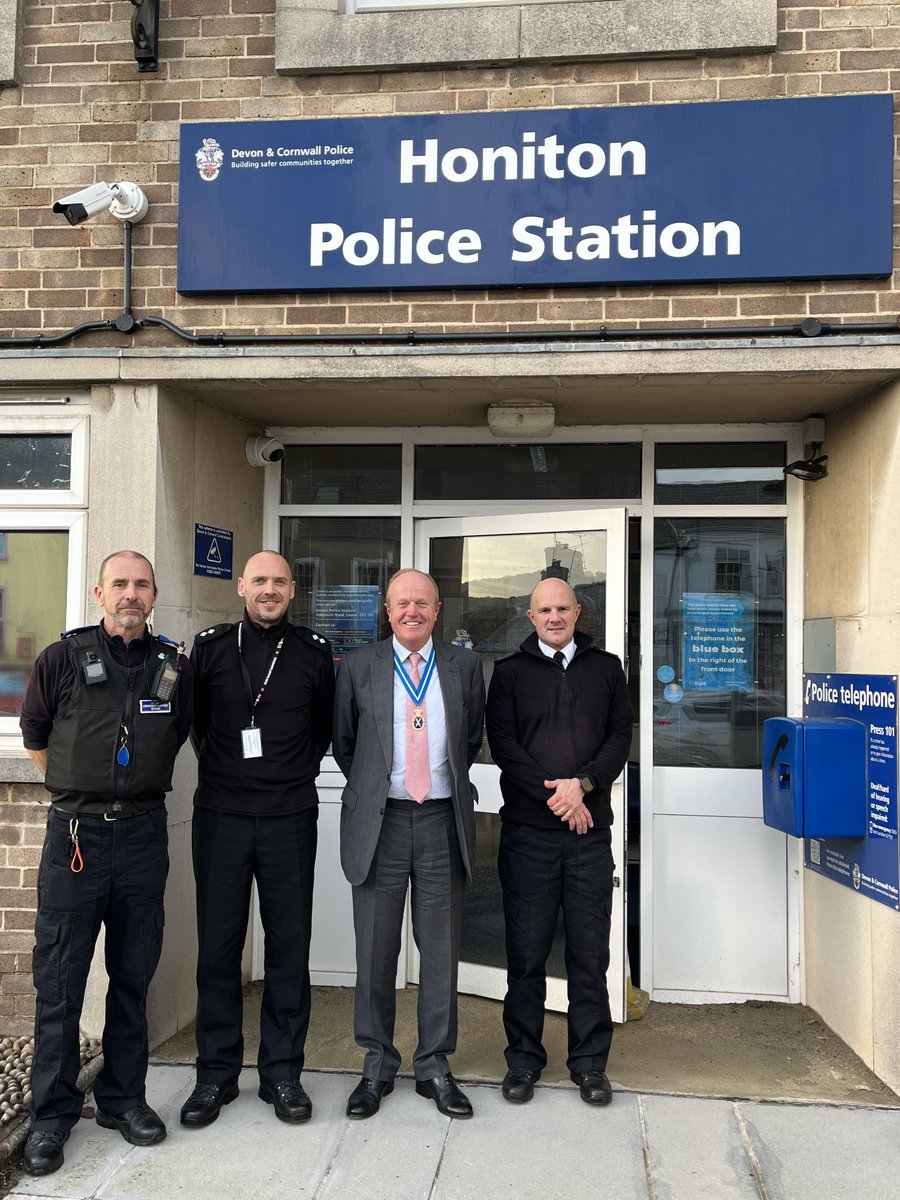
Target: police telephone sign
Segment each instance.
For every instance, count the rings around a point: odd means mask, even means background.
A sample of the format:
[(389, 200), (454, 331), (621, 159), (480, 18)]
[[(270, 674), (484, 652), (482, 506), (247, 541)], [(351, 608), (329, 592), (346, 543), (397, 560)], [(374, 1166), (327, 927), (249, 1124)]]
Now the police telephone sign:
[(805, 866), (894, 909), (900, 909), (900, 843), (898, 839), (898, 770), (897, 751), (898, 681), (896, 676), (828, 674), (806, 674), (804, 678), (804, 717), (851, 717), (867, 726), (868, 826), (866, 839), (807, 839), (805, 843)]
[(179, 182), (178, 290), (184, 293), (666, 282), (883, 276), (892, 272), (892, 96), (864, 96), (398, 117), (183, 124)]

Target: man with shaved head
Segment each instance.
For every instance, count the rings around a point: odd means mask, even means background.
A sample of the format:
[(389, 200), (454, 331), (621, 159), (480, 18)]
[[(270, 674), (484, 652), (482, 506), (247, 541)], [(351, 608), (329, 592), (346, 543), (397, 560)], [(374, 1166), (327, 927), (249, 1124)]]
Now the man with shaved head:
[(206, 1127), (236, 1095), (243, 1061), (241, 961), (255, 879), (265, 939), (264, 979), (258, 1062), (260, 1096), (283, 1122), (297, 1123), (309, 1120), (313, 1106), (300, 1081), (310, 1012), (309, 956), (318, 805), (315, 781), (330, 740), (334, 683), (330, 643), (317, 633), (287, 620), (295, 588), (288, 562), (279, 554), (265, 550), (250, 557), (236, 587), (245, 604), (242, 621), (216, 625), (197, 634), (192, 653), (197, 689), (193, 738), (199, 761), (193, 825), (193, 852), (198, 922), (197, 1083), (181, 1111), (181, 1124), (190, 1128)]
[(21, 717), (24, 744), (52, 795), (39, 876), (33, 971), (37, 1000), (29, 1114), (33, 1125), (23, 1153), (24, 1168), (32, 1175), (48, 1175), (63, 1165), (63, 1147), (82, 1112), (83, 1096), (78, 1089), (80, 1016), (93, 950), (102, 923), (106, 927), (105, 961), (108, 977), (102, 1068), (94, 1086), (97, 1125), (118, 1130), (129, 1143), (148, 1147), (166, 1138), (165, 1124), (146, 1102), (145, 1084), (148, 1060), (147, 991), (160, 957), (164, 922), (163, 902), (168, 868), (165, 795), (171, 789), (174, 761), (190, 730), (192, 715), (192, 672), (180, 645), (151, 632), (148, 622), (158, 596), (152, 565), (143, 554), (127, 549), (110, 554), (102, 563), (93, 594), (104, 615), (99, 625), (71, 630), (39, 655), (30, 678)]
[(560, 909), (563, 915), (568, 996), (568, 1069), (586, 1104), (608, 1105), (612, 1093), (605, 1072), (613, 1033), (606, 979), (608, 965), (614, 864), (611, 851), (611, 787), (628, 760), (634, 716), (621, 662), (575, 628), (581, 609), (572, 587), (559, 578), (546, 578), (533, 589), (528, 616), (535, 629), (515, 654), (495, 664), (485, 712), (491, 755), (501, 770), (502, 822), (498, 864), (504, 900), (508, 978), (503, 1014), (507, 1043), (503, 1097), (513, 1103), (528, 1102), (547, 1060), (542, 1042), (547, 965)]

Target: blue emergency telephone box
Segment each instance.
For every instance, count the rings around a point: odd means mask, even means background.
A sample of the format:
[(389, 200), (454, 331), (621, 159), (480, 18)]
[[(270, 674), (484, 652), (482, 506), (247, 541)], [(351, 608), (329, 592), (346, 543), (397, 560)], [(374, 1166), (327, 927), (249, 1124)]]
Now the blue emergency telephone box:
[(867, 728), (863, 723), (849, 718), (797, 718), (780, 717), (766, 720), (763, 726), (763, 812), (765, 824), (798, 838), (865, 838), (867, 834)]

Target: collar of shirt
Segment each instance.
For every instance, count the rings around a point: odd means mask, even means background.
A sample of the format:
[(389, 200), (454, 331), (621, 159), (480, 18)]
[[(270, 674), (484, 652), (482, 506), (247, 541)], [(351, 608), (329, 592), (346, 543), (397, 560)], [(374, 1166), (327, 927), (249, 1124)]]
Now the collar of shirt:
[[(403, 646), (398, 640), (396, 636), (392, 636), (393, 649), (396, 656), (400, 659), (401, 663), (405, 664), (408, 658), (413, 651)], [(425, 662), (429, 661), (433, 652), (433, 639), (430, 637), (423, 647), (417, 651)]]
[(262, 638), (272, 638), (276, 639), (280, 638), (285, 631), (289, 622), (287, 613), (275, 626), (262, 626), (253, 621), (245, 607), (243, 618), (243, 623), (246, 630)]
[(547, 658), (553, 658), (558, 649), (561, 650), (565, 657), (567, 666), (571, 663), (576, 651), (576, 644), (574, 639), (565, 646), (556, 648), (547, 645), (538, 638), (538, 644), (541, 651)]

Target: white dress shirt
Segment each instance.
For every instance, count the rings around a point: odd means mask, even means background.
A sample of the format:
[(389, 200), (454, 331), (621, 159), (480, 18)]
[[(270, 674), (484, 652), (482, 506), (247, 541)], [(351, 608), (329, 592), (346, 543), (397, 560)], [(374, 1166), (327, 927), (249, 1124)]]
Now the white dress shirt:
[[(447, 752), (447, 735), (444, 703), (436, 667), (431, 676), (425, 696), (426, 731), (428, 738), (431, 785), (427, 798), (446, 798), (451, 796), (452, 788)], [(392, 798), (411, 799), (404, 785), (407, 718), (407, 693), (395, 670), (393, 681), (393, 755), (391, 779), (388, 795)], [(419, 665), (420, 679), (434, 651), (433, 640), (429, 640), (418, 652), (422, 659)], [(412, 651), (402, 646), (394, 636), (392, 649), (403, 665), (405, 672), (409, 672), (407, 661)]]
[(539, 639), (539, 646), (543, 654), (549, 658), (553, 658), (559, 648), (565, 656), (565, 666), (565, 670), (571, 662), (575, 654), (576, 646), (573, 638), (566, 646), (555, 648), (544, 643)]

